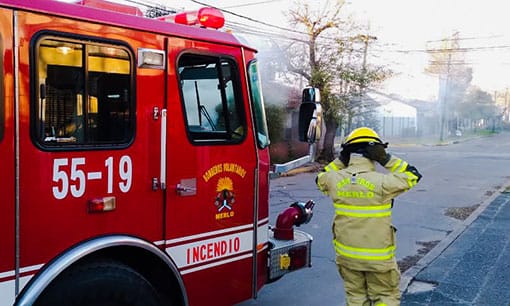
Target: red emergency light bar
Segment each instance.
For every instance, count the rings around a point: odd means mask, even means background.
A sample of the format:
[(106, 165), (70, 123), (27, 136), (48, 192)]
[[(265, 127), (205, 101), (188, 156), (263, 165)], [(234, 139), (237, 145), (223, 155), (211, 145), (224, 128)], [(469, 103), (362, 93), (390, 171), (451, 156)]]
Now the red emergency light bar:
[(175, 15), (169, 16), (163, 16), (158, 18), (159, 20), (168, 21), (172, 21), (178, 24), (189, 25), (196, 25), (207, 28), (219, 29), (224, 26), (225, 20), (224, 16), (220, 10), (213, 8), (209, 7), (205, 7), (196, 11), (182, 12)]

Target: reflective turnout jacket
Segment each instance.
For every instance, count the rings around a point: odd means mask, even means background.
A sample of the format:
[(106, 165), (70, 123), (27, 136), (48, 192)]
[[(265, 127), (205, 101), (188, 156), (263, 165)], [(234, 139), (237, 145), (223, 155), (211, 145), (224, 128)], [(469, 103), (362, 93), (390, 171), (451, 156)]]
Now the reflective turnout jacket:
[(378, 271), (383, 272), (396, 267), (395, 252), (395, 230), (391, 223), (391, 217), (392, 199), (416, 185), (418, 177), (407, 169), (408, 163), (393, 155), (385, 167), (390, 173), (381, 173), (376, 171), (374, 162), (364, 157), (352, 154), (347, 168), (337, 159), (325, 167), (325, 172), (318, 173), (317, 184), (320, 190), (331, 197), (336, 211), (333, 223), (333, 243), (337, 254), (336, 259), (337, 264), (345, 265), (351, 269), (362, 271)]

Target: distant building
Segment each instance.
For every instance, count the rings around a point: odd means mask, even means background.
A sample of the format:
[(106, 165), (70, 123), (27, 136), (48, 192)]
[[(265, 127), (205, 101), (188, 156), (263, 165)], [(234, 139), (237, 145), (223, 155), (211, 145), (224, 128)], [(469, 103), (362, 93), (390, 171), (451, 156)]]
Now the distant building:
[(377, 113), (376, 116), (379, 122), (378, 131), (381, 137), (385, 138), (394, 137), (398, 137), (415, 136), (417, 131), (417, 112), (416, 108), (407, 104), (401, 100), (394, 97), (373, 91), (371, 91), (366, 94), (366, 98), (373, 100), (378, 105), (375, 109)]
[(375, 91), (369, 91), (366, 95), (367, 98), (372, 100), (379, 105), (376, 109), (379, 122), (379, 126), (378, 131), (382, 137), (386, 138), (397, 137), (414, 137), (418, 136), (431, 135), (438, 131), (438, 123), (436, 105), (433, 101), (410, 100), (406, 100), (400, 97), (386, 94)]
[(438, 135), (440, 130), (440, 121), (437, 108), (437, 101), (410, 100), (406, 103), (416, 108), (417, 112), (417, 136), (425, 136)]

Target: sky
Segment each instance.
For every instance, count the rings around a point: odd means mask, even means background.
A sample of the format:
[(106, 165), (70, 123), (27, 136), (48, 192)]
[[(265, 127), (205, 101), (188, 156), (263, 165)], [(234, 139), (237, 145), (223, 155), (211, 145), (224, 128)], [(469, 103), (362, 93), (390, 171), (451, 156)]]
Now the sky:
[[(510, 57), (510, 24), (508, 16), (510, 9), (510, 3), (502, 0), (348, 0), (342, 9), (346, 15), (352, 16), (356, 21), (369, 27), (371, 35), (377, 36), (377, 43), (373, 51), (376, 58), (372, 59), (389, 65), (395, 73), (395, 77), (385, 82), (382, 91), (398, 94), (408, 98), (427, 99), (437, 98), (439, 80), (436, 76), (424, 74), (424, 69), (429, 65), (430, 56), (424, 51), (428, 48), (437, 48), (439, 40), (450, 37), (455, 32), (459, 32), (461, 47), (471, 50), (465, 54), (467, 63), (473, 67), (473, 84), (492, 94), (496, 91), (504, 91), (510, 84)], [(285, 14), (296, 1), (290, 0), (199, 0), (199, 1), (266, 23), (288, 28), (288, 19)], [(165, 0), (164, 5), (189, 9), (199, 7), (190, 0)], [(312, 0), (311, 4), (321, 8), (327, 0)], [(228, 20), (238, 20), (243, 23), (251, 23), (245, 19), (239, 19), (232, 15), (225, 14)], [(253, 24), (257, 27), (264, 27), (259, 24)], [(336, 0), (329, 0), (330, 4)], [(274, 28), (270, 31), (279, 31)]]
[[(461, 47), (471, 50), (465, 54), (467, 63), (473, 67), (473, 84), (492, 94), (496, 90), (501, 91), (510, 85), (510, 57), (510, 28), (508, 22), (508, 11), (510, 4), (506, 1), (489, 0), (481, 1), (465, 0), (461, 1), (447, 0), (429, 0), (425, 1), (409, 0), (392, 0), (388, 1), (366, 0), (356, 0), (356, 10), (370, 22), (371, 28), (380, 41), (404, 50), (421, 50), (439, 45), (437, 41), (450, 36), (458, 30), (461, 41)], [(402, 78), (394, 79), (393, 85), (397, 91), (399, 85), (404, 86), (399, 89), (411, 95), (415, 82), (426, 84), (430, 82), (431, 77), (423, 74), (423, 67), (428, 65), (429, 58), (426, 53), (415, 51), (416, 52), (400, 53), (396, 60), (403, 72)], [(421, 95), (427, 95), (426, 90), (427, 86), (416, 86), (421, 88)], [(432, 78), (435, 82), (434, 87), (438, 84), (437, 78)], [(391, 52), (385, 55), (391, 56)]]
[[(395, 76), (383, 84), (381, 91), (398, 94), (404, 97), (420, 99), (436, 99), (439, 81), (437, 77), (423, 73), (430, 59), (425, 49), (438, 47), (438, 40), (450, 37), (457, 30), (461, 39), (461, 48), (467, 48), (466, 61), (473, 69), (473, 84), (490, 93), (501, 92), (510, 86), (510, 51), (510, 24), (508, 16), (510, 9), (510, 2), (501, 0), (347, 0), (342, 8), (343, 14), (351, 16), (360, 24), (367, 25), (370, 30), (370, 35), (377, 36), (377, 41), (372, 50), (369, 60), (387, 65), (395, 72)], [(119, 0), (143, 3), (158, 3), (178, 9), (192, 10), (201, 7), (200, 2), (226, 10), (235, 14), (225, 13), (226, 20), (249, 26), (253, 29), (264, 29), (265, 36), (283, 31), (277, 28), (264, 25), (269, 24), (284, 28), (290, 28), (286, 12), (295, 4), (295, 0)], [(335, 0), (308, 0), (310, 4), (322, 9), (328, 1), (331, 5)], [(250, 21), (250, 19), (259, 21), (260, 23)]]

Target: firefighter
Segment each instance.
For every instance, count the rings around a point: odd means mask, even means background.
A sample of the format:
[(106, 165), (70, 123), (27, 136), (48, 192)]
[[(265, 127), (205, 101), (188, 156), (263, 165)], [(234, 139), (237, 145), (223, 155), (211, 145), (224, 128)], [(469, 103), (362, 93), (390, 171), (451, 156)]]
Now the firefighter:
[[(333, 223), (333, 242), (336, 253), (336, 261), (339, 272), (343, 280), (348, 305), (400, 305), (399, 283), (400, 279), (400, 272), (395, 257), (396, 230), (391, 221), (391, 209), (396, 196), (414, 187), (422, 177), (418, 170), (403, 160), (386, 152), (387, 143), (383, 143), (375, 131), (365, 126), (354, 130), (344, 139), (340, 156), (325, 167), (324, 171), (319, 173), (316, 180), (319, 189), (332, 199), (336, 212)], [(376, 162), (387, 169), (386, 173), (376, 171)]]

